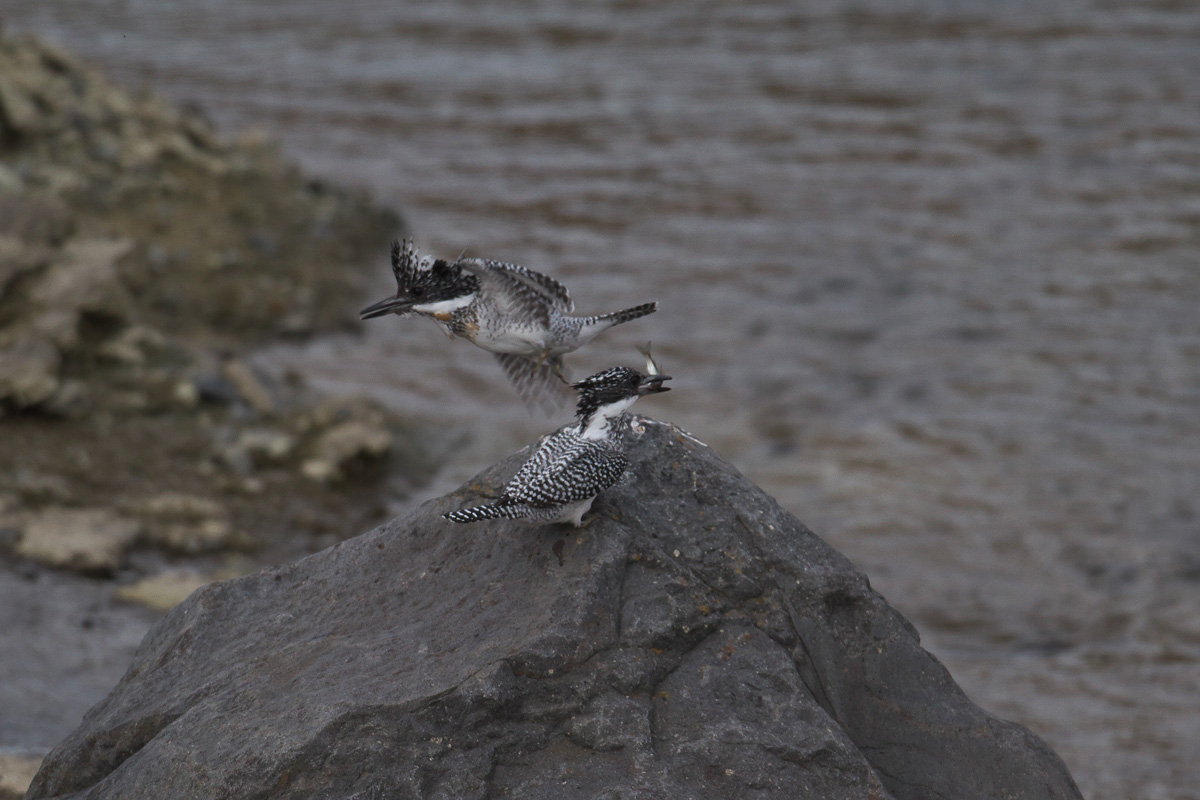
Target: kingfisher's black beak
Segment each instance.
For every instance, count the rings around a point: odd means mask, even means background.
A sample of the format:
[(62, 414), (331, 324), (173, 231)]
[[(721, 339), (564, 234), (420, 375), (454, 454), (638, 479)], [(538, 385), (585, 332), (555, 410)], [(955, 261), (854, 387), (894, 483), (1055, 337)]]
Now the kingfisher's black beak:
[(639, 396), (643, 396), (649, 394), (665, 392), (670, 390), (670, 387), (662, 385), (664, 382), (671, 379), (670, 375), (654, 374), (643, 377), (638, 389)]
[(392, 297), (369, 306), (360, 311), (360, 320), (366, 320), (394, 313), (403, 315), (412, 309), (413, 303), (409, 298)]

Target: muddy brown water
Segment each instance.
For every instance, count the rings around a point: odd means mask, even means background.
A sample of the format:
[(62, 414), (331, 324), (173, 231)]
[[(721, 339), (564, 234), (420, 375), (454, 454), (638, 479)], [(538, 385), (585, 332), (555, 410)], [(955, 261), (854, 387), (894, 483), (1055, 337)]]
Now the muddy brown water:
[[(216, 1), (166, 6), (147, 0), (5, 0), (4, 24), (44, 36), (103, 66), (119, 79), (204, 108), (225, 132), (264, 129), (309, 171), (370, 189), (404, 213), (423, 248), (450, 257), (465, 251), (521, 263), (563, 279), (584, 313), (659, 300), (660, 313), (610, 332), (570, 362), (576, 376), (636, 357), (631, 345), (651, 339), (676, 387), (638, 410), (676, 422), (716, 448), (865, 570), (979, 704), (1037, 730), (1063, 757), (1090, 799), (1200, 797), (1200, 232), (1200, 7), (1193, 3), (753, 2), (735, 4), (612, 2), (582, 6), (557, 0), (497, 6), (462, 0), (417, 4)], [(366, 392), (432, 423), (451, 422), (472, 433), (427, 494), (442, 492), (564, 420), (529, 417), (484, 352), (444, 338), (428, 321), (374, 320), (364, 334), (260, 353), (265, 369), (295, 369), (324, 390)], [(388, 293), (387, 242), (380, 242), (376, 295)]]

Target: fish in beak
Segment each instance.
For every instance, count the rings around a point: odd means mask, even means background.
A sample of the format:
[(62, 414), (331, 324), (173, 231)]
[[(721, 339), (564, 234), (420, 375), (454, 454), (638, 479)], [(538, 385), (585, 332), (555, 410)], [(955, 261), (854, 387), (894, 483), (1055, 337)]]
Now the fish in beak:
[(651, 354), (651, 342), (637, 348), (646, 360), (646, 370), (648, 374), (644, 377), (638, 389), (639, 395), (644, 395), (669, 391), (671, 387), (663, 386), (664, 381), (671, 380), (671, 376), (662, 374), (661, 369)]

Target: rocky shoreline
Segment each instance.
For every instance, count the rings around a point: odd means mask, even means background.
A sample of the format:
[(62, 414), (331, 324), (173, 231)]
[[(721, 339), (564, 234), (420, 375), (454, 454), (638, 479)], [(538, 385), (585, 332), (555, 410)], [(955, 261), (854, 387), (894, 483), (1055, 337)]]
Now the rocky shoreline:
[[(387, 512), (380, 498), (404, 496), (434, 470), (437, 456), (397, 415), (362, 397), (317, 397), (298, 375), (272, 382), (242, 360), (250, 348), (280, 339), (353, 328), (366, 266), (385, 257), (387, 242), (402, 229), (400, 219), (365, 196), (304, 177), (261, 134), (222, 139), (198, 111), (176, 109), (155, 96), (131, 94), (57, 48), (29, 37), (6, 37), (0, 30), (0, 567), (30, 583), (45, 575), (85, 575), (117, 599), (164, 612), (201, 584), (319, 549), (379, 522)], [(9, 620), (5, 636), (35, 636), (20, 620)], [(69, 606), (45, 613), (83, 615)]]
[[(340, 547), (326, 548), (387, 515), (379, 498), (401, 495), (436, 466), (435, 450), (391, 414), (362, 398), (314, 398), (298, 375), (274, 382), (255, 372), (244, 357), (254, 345), (354, 325), (358, 276), (400, 223), (362, 198), (300, 176), (257, 135), (223, 142), (199, 114), (122, 92), (57, 49), (27, 40), (0, 40), (0, 597), (21, 612), (0, 623), (1, 638), (21, 645), (0, 658), (10, 693), (29, 685), (72, 692), (84, 676), (93, 683), (70, 708), (85, 709), (117, 683), (147, 628), (161, 620), (136, 661), (170, 638), (161, 663), (196, 680), (166, 681), (168, 699), (140, 692), (138, 674), (159, 680), (166, 671), (135, 668), (46, 765), (34, 795), (82, 788), (99, 767), (82, 762), (103, 749), (110, 782), (142, 780), (137, 768), (178, 731), (205, 736), (159, 712), (192, 702), (223, 715), (257, 673), (254, 650), (279, 651), (256, 631), (319, 661), (308, 693), (288, 692), (284, 702), (325, 704), (336, 681), (367, 674), (373, 683), (366, 712), (335, 701), (319, 710), (350, 743), (338, 751), (323, 735), (279, 749), (281, 770), (252, 769), (301, 795), (330, 775), (366, 796), (397, 786), (436, 786), (448, 796), (484, 796), (490, 787), (559, 796), (563, 776), (576, 778), (581, 794), (647, 769), (660, 789), (730, 778), (749, 792), (819, 779), (825, 796), (839, 796), (849, 780), (867, 796), (909, 797), (926, 784), (1002, 787), (1051, 775), (1055, 797), (1078, 795), (1057, 758), (1029, 735), (967, 704), (944, 670), (920, 649), (912, 629), (804, 527), (692, 445), (658, 438), (644, 465), (682, 446), (696, 468), (691, 481), (650, 469), (608, 505), (609, 517), (569, 542), (496, 535), (445, 539), (418, 513)], [(0, 739), (0, 797), (19, 796), (44, 751)], [(188, 653), (188, 615), (219, 600), (232, 601), (205, 618), (212, 641), (233, 640), (228, 661)], [(404, 721), (414, 701), (419, 720), (387, 743), (378, 775), (354, 777), (378, 741), (378, 727)], [(916, 703), (917, 730), (891, 718), (887, 690), (902, 682), (932, 699)], [(468, 661), (480, 679), (431, 687), (396, 681), (398, 662), (440, 679)], [(162, 621), (161, 612), (200, 585), (323, 548), (309, 560), (207, 588)], [(361, 559), (352, 595), (321, 575)], [(393, 772), (418, 745), (437, 764), (424, 772)], [(427, 580), (484, 585), (484, 600), (462, 588), (430, 593)], [(0, 707), (31, 716), (43, 710), (31, 699), (12, 704), (0, 686)], [(247, 625), (234, 626), (249, 588), (262, 593)], [(1031, 764), (1027, 774), (991, 757), (990, 746)], [(490, 639), (473, 652), (458, 652), (466, 630)], [(329, 756), (316, 773), (290, 769), (295, 751), (307, 763)], [(355, 653), (367, 653), (380, 669), (345, 669)], [(538, 612), (523, 619), (506, 607), (506, 594)], [(400, 635), (426, 626), (429, 652)], [(708, 698), (699, 717), (681, 698)], [(745, 510), (714, 525), (717, 508)], [(423, 591), (395, 593), (397, 576)], [(282, 596), (305, 613), (280, 615)], [(351, 627), (362, 648), (336, 637)], [(138, 723), (104, 727), (127, 712)], [(962, 758), (946, 759), (946, 742), (960, 749)], [(420, 663), (445, 656), (446, 671)], [(476, 484), (500, 480), (502, 465)], [(213, 771), (237, 765), (215, 757)], [(906, 771), (919, 753), (921, 774)], [(21, 649), (36, 630), (38, 647)], [(182, 699), (180, 685), (201, 687)]]
[(913, 626), (871, 589), (865, 576), (705, 445), (673, 426), (637, 417), (625, 431), (631, 468), (597, 500), (593, 522), (581, 529), (491, 520), (449, 533), (443, 513), (497, 494), (527, 454), (512, 456), (450, 495), (436, 498), (376, 529), (302, 560), (203, 588), (171, 612), (144, 639), (127, 674), (49, 756), (30, 787), (29, 798), (390, 797), (457, 798), (733, 797), (916, 800), (933, 797), (1062, 800), (1082, 797), (1061, 760), (1035, 734), (976, 707), (920, 642)]

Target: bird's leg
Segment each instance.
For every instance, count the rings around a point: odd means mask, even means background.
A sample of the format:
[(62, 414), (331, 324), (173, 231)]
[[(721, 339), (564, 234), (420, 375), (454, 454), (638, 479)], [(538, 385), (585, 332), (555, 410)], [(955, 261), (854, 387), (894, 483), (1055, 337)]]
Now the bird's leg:
[(553, 361), (552, 373), (562, 382), (566, 384), (571, 383), (565, 375), (563, 371), (564, 363), (560, 360)]

